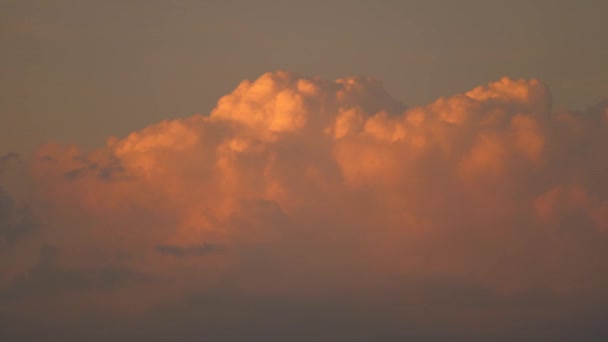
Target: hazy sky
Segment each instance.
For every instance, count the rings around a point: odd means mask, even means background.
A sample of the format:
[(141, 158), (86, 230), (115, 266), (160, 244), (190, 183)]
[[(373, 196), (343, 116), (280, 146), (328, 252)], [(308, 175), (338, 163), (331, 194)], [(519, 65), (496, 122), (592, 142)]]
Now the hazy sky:
[(0, 1), (0, 340), (5, 341), (405, 341), (607, 341), (608, 305), (608, 79), (606, 33), (607, 2), (523, 1), (266, 2), (258, 1)]
[(129, 132), (159, 120), (210, 112), (220, 96), (228, 92), (244, 79), (254, 79), (266, 71), (285, 70), (331, 79), (353, 75), (369, 76), (382, 80), (389, 93), (408, 105), (420, 105), (506, 76), (540, 79), (549, 84), (557, 105), (578, 108), (597, 102), (608, 94), (608, 82), (605, 16), (608, 5), (602, 1), (220, 1), (65, 1), (1, 0), (0, 9), (0, 152), (30, 153), (35, 145), (49, 139), (82, 144), (89, 147), (100, 146), (108, 135), (124, 136)]

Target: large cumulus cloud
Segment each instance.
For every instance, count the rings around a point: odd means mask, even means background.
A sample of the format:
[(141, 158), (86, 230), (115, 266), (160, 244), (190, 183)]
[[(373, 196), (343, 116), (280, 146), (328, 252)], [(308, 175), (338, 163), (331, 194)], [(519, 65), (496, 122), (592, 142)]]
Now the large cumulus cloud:
[[(330, 81), (277, 71), (242, 83), (231, 93), (221, 98), (211, 114), (161, 122), (121, 138), (110, 137), (105, 147), (92, 151), (51, 143), (41, 146), (30, 162), (35, 191), (34, 202), (42, 227), (8, 252), (15, 261), (2, 263), (9, 271), (3, 281), (5, 307), (23, 314), (23, 320), (48, 328), (48, 307), (62, 301), (83, 315), (57, 314), (58, 334), (86, 333), (69, 325), (94, 326), (106, 314), (134, 328), (110, 330), (113, 335), (147, 338), (154, 336), (210, 337), (243, 340), (293, 339), (384, 338), (505, 337), (534, 338), (572, 334), (582, 330), (600, 335), (598, 303), (607, 303), (605, 267), (608, 247), (608, 159), (603, 157), (603, 148), (608, 145), (608, 107), (605, 103), (580, 111), (552, 110), (549, 88), (538, 80), (513, 80), (505, 78), (462, 94), (441, 98), (429, 105), (408, 108), (385, 92), (379, 80), (351, 77)], [(46, 275), (55, 277), (53, 291), (42, 291), (43, 285), (18, 288)], [(53, 246), (53, 267), (40, 265), (42, 246)], [(123, 270), (116, 285), (103, 287), (106, 270)], [(61, 274), (69, 274), (86, 286), (71, 285), (59, 292)], [(130, 335), (141, 330), (154, 333)], [(20, 334), (18, 323), (12, 331)]]

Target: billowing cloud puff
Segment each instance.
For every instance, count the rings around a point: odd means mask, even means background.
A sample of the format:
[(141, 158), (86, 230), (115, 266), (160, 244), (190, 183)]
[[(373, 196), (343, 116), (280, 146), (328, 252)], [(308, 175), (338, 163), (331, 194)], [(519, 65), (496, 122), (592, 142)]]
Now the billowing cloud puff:
[[(584, 326), (598, 334), (607, 332), (595, 322), (606, 303), (608, 279), (604, 274), (608, 248), (608, 161), (603, 150), (608, 144), (608, 107), (604, 103), (581, 112), (552, 110), (549, 88), (538, 80), (500, 80), (459, 95), (441, 98), (429, 105), (407, 108), (385, 92), (378, 80), (350, 76), (332, 82), (281, 71), (243, 82), (208, 114), (157, 123), (122, 139), (111, 137), (104, 148), (92, 151), (50, 143), (40, 147), (31, 161), (36, 213), (43, 224), (23, 242), (16, 243), (3, 253), (19, 262), (4, 261), (2, 316), (14, 311), (45, 329), (52, 325), (47, 308), (64, 300), (79, 314), (58, 314), (52, 321), (68, 330), (54, 331), (61, 336), (79, 336), (87, 330), (69, 330), (70, 323), (93, 328), (95, 317), (112, 317), (146, 333), (130, 335), (131, 330), (110, 329), (109, 335), (144, 339), (155, 336), (207, 337), (213, 339), (311, 340), (406, 338), (476, 337), (551, 338), (577, 333)], [(13, 334), (26, 334), (18, 323), (10, 327)], [(53, 246), (52, 261), (45, 261), (47, 246)], [(550, 328), (560, 325), (564, 331), (553, 336)]]

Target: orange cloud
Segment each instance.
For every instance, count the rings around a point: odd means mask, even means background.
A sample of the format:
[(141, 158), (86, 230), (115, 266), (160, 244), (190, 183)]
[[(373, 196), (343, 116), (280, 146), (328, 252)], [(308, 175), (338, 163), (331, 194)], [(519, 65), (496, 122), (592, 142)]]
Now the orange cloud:
[[(87, 153), (75, 146), (41, 145), (31, 163), (38, 212), (47, 223), (28, 245), (11, 247), (11, 253), (35, 253), (42, 242), (56, 246), (58, 252), (52, 264), (29, 264), (29, 278), (4, 283), (11, 305), (18, 308), (23, 297), (15, 289), (46, 274), (84, 270), (68, 288), (140, 303), (146, 308), (167, 305), (187, 293), (206, 293), (220, 288), (231, 296), (286, 296), (290, 298), (317, 298), (345, 293), (379, 305), (384, 291), (404, 307), (412, 303), (412, 312), (391, 306), (397, 327), (401, 319), (425, 325), (424, 319), (413, 319), (425, 305), (438, 310), (437, 324), (447, 329), (455, 314), (466, 312), (462, 329), (477, 330), (476, 319), (499, 330), (499, 319), (515, 328), (515, 312), (530, 318), (549, 307), (534, 300), (559, 302), (557, 317), (547, 317), (552, 323), (580, 304), (572, 298), (607, 298), (599, 272), (602, 263), (587, 264), (589, 258), (605, 258), (608, 226), (608, 185), (603, 175), (608, 163), (601, 153), (608, 140), (607, 106), (601, 105), (584, 112), (555, 113), (552, 109), (549, 88), (539, 81), (502, 79), (462, 94), (441, 98), (426, 106), (407, 108), (385, 92), (378, 80), (356, 77), (343, 78), (333, 82), (286, 72), (267, 73), (254, 81), (244, 81), (231, 93), (221, 98), (211, 114), (161, 122), (122, 138), (109, 138), (105, 147)], [(122, 267), (117, 286), (93, 286), (117, 265)], [(436, 302), (462, 296), (466, 302), (446, 308)], [(131, 300), (134, 287), (142, 295)]]

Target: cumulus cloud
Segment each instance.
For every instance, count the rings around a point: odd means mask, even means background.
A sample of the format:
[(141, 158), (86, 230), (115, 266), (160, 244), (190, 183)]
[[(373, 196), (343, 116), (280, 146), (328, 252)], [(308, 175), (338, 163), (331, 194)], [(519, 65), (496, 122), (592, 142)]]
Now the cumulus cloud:
[[(211, 114), (164, 121), (121, 138), (110, 137), (104, 147), (93, 151), (51, 143), (40, 146), (30, 164), (36, 190), (37, 213), (46, 221), (44, 229), (12, 254), (35, 256), (37, 243), (53, 243), (63, 252), (55, 262), (67, 269), (101, 270), (119, 265), (169, 280), (166, 284), (137, 285), (137, 292), (127, 283), (96, 295), (122, 299), (141, 309), (138, 323), (163, 322), (150, 328), (163, 333), (245, 340), (254, 335), (264, 340), (314, 336), (331, 340), (356, 336), (372, 339), (384, 338), (460, 336), (464, 339), (515, 336), (513, 331), (534, 331), (534, 337), (543, 336), (546, 327), (560, 325), (575, 332), (581, 317), (598, 317), (592, 302), (606, 303), (608, 277), (604, 276), (608, 228), (608, 159), (603, 157), (603, 148), (608, 145), (608, 104), (602, 103), (583, 111), (552, 110), (549, 87), (537, 80), (514, 80), (507, 78), (421, 106), (408, 108), (388, 94), (378, 80), (352, 76), (332, 81), (276, 71), (240, 84), (233, 92), (221, 98)], [(97, 299), (81, 296), (79, 310), (94, 310)], [(33, 262), (11, 265), (14, 275), (31, 267)], [(123, 306), (105, 305), (104, 312), (125, 313)], [(242, 334), (229, 332), (228, 326), (239, 327)], [(246, 325), (251, 316), (257, 317), (255, 326)], [(171, 316), (185, 319), (177, 325)], [(273, 330), (279, 322), (285, 329)], [(334, 323), (344, 329), (329, 329)]]

